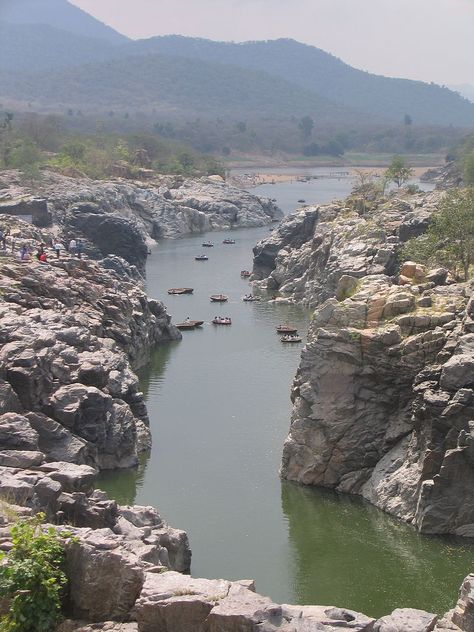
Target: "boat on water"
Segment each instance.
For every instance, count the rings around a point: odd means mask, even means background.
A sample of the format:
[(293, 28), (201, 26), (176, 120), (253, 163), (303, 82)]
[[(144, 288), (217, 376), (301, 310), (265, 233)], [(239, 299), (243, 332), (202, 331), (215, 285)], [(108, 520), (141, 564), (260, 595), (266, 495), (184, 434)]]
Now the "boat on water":
[(242, 297), (242, 301), (247, 302), (253, 302), (260, 301), (261, 299), (261, 298), (252, 294), (246, 294), (246, 295)]
[(198, 261), (206, 261), (210, 258), (209, 257), (203, 254), (195, 256), (195, 260)]
[(212, 321), (213, 324), (218, 325), (231, 325), (232, 323), (231, 319), (232, 318), (228, 317), (215, 316), (215, 317)]
[(191, 294), (193, 293), (193, 288), (171, 288), (167, 290), (168, 294), (172, 295)]
[(235, 244), (235, 240), (233, 239), (227, 238), (225, 239), (224, 239), (222, 243), (225, 244)]
[(300, 336), (293, 334), (286, 334), (281, 337), (281, 342), (286, 343), (298, 343), (302, 342), (302, 338)]
[(215, 294), (217, 295), (212, 295), (210, 296), (210, 300), (213, 302), (225, 302), (228, 300), (228, 296), (221, 294)]
[(276, 329), (277, 333), (288, 334), (296, 334), (297, 332), (297, 328), (292, 325), (286, 324), (282, 325), (280, 325), (276, 327)]
[(240, 276), (243, 278), (247, 278), (251, 276), (251, 272), (247, 270), (243, 270), (240, 272)]
[(190, 330), (195, 329), (195, 324), (189, 321), (185, 321), (181, 323), (176, 323), (175, 327), (176, 326), (179, 330)]
[(306, 203), (306, 200), (304, 199), (298, 199), (297, 202), (300, 203)]
[(212, 247), (215, 245), (209, 241), (207, 242), (202, 243), (202, 247)]
[(177, 323), (175, 326), (180, 330), (191, 330), (201, 326), (202, 325), (204, 321), (200, 320), (192, 320), (188, 318), (186, 320), (181, 323)]

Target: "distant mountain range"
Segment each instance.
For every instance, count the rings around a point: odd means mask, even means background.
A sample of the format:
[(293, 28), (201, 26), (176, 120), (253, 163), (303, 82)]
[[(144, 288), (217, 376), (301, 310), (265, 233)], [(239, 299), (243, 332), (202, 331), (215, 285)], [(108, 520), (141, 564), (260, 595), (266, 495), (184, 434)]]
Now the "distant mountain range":
[(130, 40), (64, 0), (2, 0), (0, 7), (0, 99), (32, 103), (34, 107), (86, 107), (91, 110), (128, 110), (135, 108), (186, 116), (232, 117), (237, 118), (282, 117), (310, 115), (319, 123), (339, 123), (402, 122), (407, 114), (416, 125), (449, 125), (474, 128), (474, 104), (448, 88), (421, 82), (383, 77), (355, 69), (320, 49), (284, 39), (263, 42), (227, 43), (177, 36), (167, 36), (135, 41)]

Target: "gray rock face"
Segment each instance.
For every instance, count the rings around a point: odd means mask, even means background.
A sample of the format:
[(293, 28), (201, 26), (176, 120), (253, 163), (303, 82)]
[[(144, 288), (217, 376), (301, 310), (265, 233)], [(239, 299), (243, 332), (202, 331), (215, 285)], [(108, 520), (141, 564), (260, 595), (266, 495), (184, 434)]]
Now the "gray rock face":
[[(315, 312), (292, 391), (293, 409), (291, 428), (284, 447), (281, 472), (283, 477), (303, 483), (334, 488), (339, 491), (360, 494), (382, 509), (412, 523), (422, 532), (470, 535), (474, 521), (474, 507), (470, 491), (474, 482), (474, 462), (471, 458), (474, 410), (472, 334), (466, 332), (465, 323), (472, 304), (466, 297), (471, 288), (465, 284), (421, 290), (418, 286), (393, 286), (389, 278), (369, 276), (360, 281), (359, 288), (353, 296), (340, 302), (331, 298)], [(420, 307), (426, 292), (430, 297), (430, 307)]]
[(251, 590), (248, 582), (231, 582), (224, 580), (197, 579), (180, 575), (172, 571), (160, 575), (148, 573), (135, 608), (139, 632), (181, 632), (186, 629), (201, 632), (336, 632), (342, 628), (362, 632), (372, 632), (374, 620), (359, 613), (339, 608), (319, 606), (297, 606), (279, 605)]
[(376, 622), (374, 626), (374, 632), (432, 632), (438, 619), (437, 615), (410, 608), (405, 609), (397, 609), (390, 615), (383, 617)]
[[(138, 451), (149, 448), (150, 442), (146, 410), (136, 377), (131, 370), (125, 351), (136, 366), (145, 361), (152, 347), (159, 341), (181, 337), (172, 325), (163, 305), (157, 301), (149, 301), (133, 279), (120, 278), (116, 272), (105, 270), (92, 261), (64, 260), (47, 267), (31, 261), (28, 265), (7, 259), (0, 268), (0, 280), (6, 289), (0, 301), (0, 374), (3, 378), (0, 383), (1, 404), (0, 427), (0, 450), (16, 450), (42, 452), (47, 460), (91, 465), (98, 468), (130, 467), (136, 464)], [(13, 465), (12, 456), (4, 453), (3, 465)]]
[(335, 295), (340, 279), (345, 275), (357, 280), (369, 275), (395, 275), (398, 271), (397, 252), (404, 241), (425, 231), (432, 213), (436, 208), (442, 196), (439, 192), (406, 197), (394, 197), (382, 202), (372, 212), (360, 213), (353, 209), (350, 199), (323, 206), (307, 207), (285, 218), (272, 233), (254, 248), (254, 262), (252, 279), (257, 287), (266, 289), (291, 302), (300, 302), (314, 308)]
[[(143, 272), (147, 254), (147, 248), (154, 240), (162, 238), (175, 238), (185, 234), (216, 230), (267, 225), (284, 215), (269, 199), (263, 199), (230, 185), (216, 178), (185, 179), (178, 177), (162, 177), (158, 180), (145, 183), (126, 180), (96, 181), (85, 178), (70, 178), (46, 171), (41, 181), (35, 184), (35, 193), (46, 199), (54, 221), (61, 226), (66, 241), (72, 237), (80, 237), (85, 240), (86, 250), (95, 257), (113, 254), (118, 255), (135, 265)], [(12, 193), (17, 197), (28, 195), (12, 171), (10, 175)]]
[(292, 392), (293, 410), (291, 428), (283, 450), (281, 476), (309, 485), (318, 485), (363, 496), (378, 507), (414, 524), (421, 532), (474, 535), (474, 505), (472, 493), (474, 462), (471, 458), (474, 430), (474, 330), (472, 288), (469, 284), (454, 284), (444, 269), (429, 271), (411, 261), (399, 266), (397, 254), (402, 242), (425, 231), (443, 193), (435, 193), (388, 198), (366, 213), (354, 210), (350, 199), (323, 207), (307, 208), (286, 219), (273, 234), (255, 247), (254, 284), (279, 293), (280, 299), (316, 307)]

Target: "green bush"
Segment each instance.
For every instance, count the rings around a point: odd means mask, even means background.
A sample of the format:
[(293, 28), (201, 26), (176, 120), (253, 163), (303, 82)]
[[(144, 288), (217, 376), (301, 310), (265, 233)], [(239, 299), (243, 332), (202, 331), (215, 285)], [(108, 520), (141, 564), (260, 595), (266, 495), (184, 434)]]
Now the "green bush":
[[(0, 562), (0, 597), (11, 599), (10, 612), (0, 619), (0, 632), (48, 632), (53, 629), (60, 616), (61, 608), (61, 593), (67, 582), (63, 568), (65, 554), (61, 537), (53, 527), (46, 529), (41, 525), (45, 514), (38, 514), (35, 518), (21, 519), (11, 528), (12, 548), (8, 555), (2, 554)], [(60, 534), (66, 537), (70, 534)]]
[(433, 215), (431, 223), (426, 233), (420, 237), (409, 240), (402, 250), (401, 255), (402, 260), (412, 260), (419, 263), (428, 264), (440, 264), (446, 266), (455, 278), (460, 278), (461, 271), (464, 279), (468, 280), (474, 260), (474, 187), (464, 189), (454, 189), (449, 192), (441, 204), (439, 210)]

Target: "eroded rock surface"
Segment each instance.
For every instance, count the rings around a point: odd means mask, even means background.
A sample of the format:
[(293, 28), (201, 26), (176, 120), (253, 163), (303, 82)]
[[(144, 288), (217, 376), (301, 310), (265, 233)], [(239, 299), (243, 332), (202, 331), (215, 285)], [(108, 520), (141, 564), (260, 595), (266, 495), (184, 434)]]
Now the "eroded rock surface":
[(474, 535), (474, 462), (471, 455), (474, 432), (474, 306), (471, 283), (455, 283), (445, 269), (427, 270), (413, 262), (399, 263), (398, 253), (405, 240), (424, 233), (444, 193), (410, 195), (403, 194), (380, 200), (376, 207), (366, 212), (359, 211), (352, 200), (302, 210), (281, 223), (280, 228), (255, 248), (254, 272), (255, 284), (279, 293), (279, 300), (302, 303), (315, 308), (292, 393), (293, 411), (289, 436), (284, 447), (281, 471), (283, 478), (362, 495), (380, 508), (413, 524), (424, 533), (451, 533), (467, 536)]
[(15, 172), (6, 173), (3, 179), (11, 185), (3, 191), (4, 196), (9, 196), (13, 199), (27, 199), (28, 194), (41, 197), (46, 201), (53, 220), (58, 226), (65, 241), (73, 237), (82, 237), (87, 253), (96, 257), (114, 254), (122, 257), (139, 268), (143, 272), (149, 245), (156, 239), (178, 237), (182, 235), (207, 231), (267, 225), (284, 215), (273, 202), (229, 185), (219, 177), (186, 179), (181, 177), (160, 177), (156, 180), (144, 182), (124, 180), (97, 181), (86, 178), (71, 178), (44, 170), (41, 180), (34, 184), (34, 190), (25, 189)]

